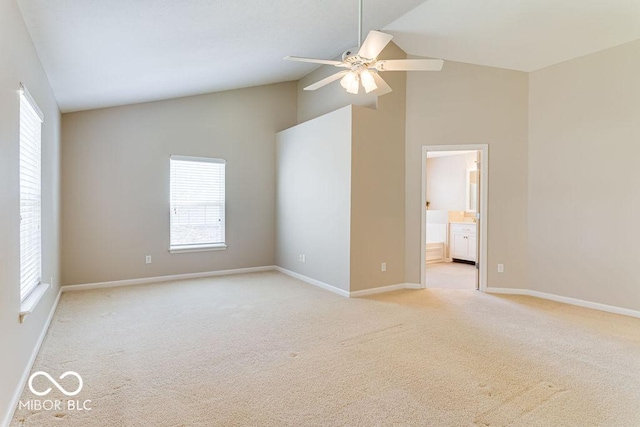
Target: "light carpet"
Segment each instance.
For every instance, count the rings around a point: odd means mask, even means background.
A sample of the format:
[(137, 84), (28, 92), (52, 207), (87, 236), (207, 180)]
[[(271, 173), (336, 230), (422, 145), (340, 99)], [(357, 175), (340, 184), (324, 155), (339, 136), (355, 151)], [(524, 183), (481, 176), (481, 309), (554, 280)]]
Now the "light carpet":
[[(33, 369), (46, 371), (56, 378), (69, 369), (81, 374), (85, 387), (74, 398), (68, 398), (41, 376), (33, 382), (37, 390), (54, 387), (46, 399), (91, 400), (91, 411), (16, 411), (12, 426), (343, 426), (401, 425), (430, 426), (640, 426), (640, 320), (527, 297), (500, 297), (467, 290), (407, 290), (358, 299), (346, 299), (276, 272), (253, 274), (64, 293)], [(73, 377), (59, 381), (69, 391), (76, 387)], [(26, 387), (22, 400), (37, 399)]]

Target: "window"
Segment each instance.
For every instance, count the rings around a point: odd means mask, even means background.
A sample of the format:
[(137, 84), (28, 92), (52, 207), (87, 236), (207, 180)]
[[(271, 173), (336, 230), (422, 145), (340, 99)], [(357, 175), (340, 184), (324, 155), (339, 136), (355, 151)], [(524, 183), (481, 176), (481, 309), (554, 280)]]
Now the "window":
[(225, 161), (221, 159), (179, 156), (170, 156), (170, 252), (177, 252), (220, 249), (225, 249)]
[(20, 204), (20, 291), (21, 301), (24, 301), (41, 282), (41, 248), (41, 126), (43, 119), (43, 115), (23, 85), (20, 92), (20, 126), (19, 169)]

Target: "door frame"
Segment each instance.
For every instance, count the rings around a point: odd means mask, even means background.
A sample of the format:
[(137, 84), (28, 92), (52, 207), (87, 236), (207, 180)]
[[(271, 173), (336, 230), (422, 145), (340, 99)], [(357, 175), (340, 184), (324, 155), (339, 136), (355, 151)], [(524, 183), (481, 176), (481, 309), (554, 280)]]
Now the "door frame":
[(422, 146), (421, 211), (421, 287), (426, 289), (426, 266), (425, 264), (426, 254), (426, 171), (427, 153), (434, 151), (481, 151), (481, 176), (479, 193), (480, 207), (480, 232), (479, 255), (480, 259), (479, 270), (479, 290), (485, 293), (487, 286), (487, 268), (488, 240), (487, 227), (489, 215), (488, 210), (489, 164), (489, 144), (465, 144), (461, 145), (424, 145)]

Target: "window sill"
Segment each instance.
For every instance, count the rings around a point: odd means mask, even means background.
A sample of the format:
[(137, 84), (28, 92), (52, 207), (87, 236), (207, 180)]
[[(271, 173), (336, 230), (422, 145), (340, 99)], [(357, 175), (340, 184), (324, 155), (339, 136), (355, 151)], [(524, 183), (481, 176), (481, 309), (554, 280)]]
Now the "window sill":
[(173, 254), (174, 253), (202, 252), (207, 251), (212, 251), (227, 250), (227, 244), (215, 244), (213, 245), (191, 245), (187, 246), (173, 247), (169, 248), (169, 252)]
[(42, 283), (37, 286), (33, 290), (21, 304), (19, 316), (20, 318), (20, 323), (23, 323), (25, 317), (33, 312), (35, 308), (46, 292), (50, 288), (50, 284)]

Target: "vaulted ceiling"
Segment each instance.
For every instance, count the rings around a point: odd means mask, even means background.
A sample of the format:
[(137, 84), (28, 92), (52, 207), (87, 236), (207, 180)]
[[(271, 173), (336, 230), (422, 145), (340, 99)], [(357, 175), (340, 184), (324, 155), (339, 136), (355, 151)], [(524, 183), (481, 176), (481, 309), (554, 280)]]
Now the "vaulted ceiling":
[[(332, 59), (357, 43), (357, 0), (18, 0), (26, 23), (62, 111), (66, 112), (190, 95), (299, 79), (314, 69), (313, 65), (281, 61), (288, 54)], [(640, 38), (640, 1), (633, 0), (364, 0), (364, 33), (371, 29), (382, 29), (395, 35), (394, 41), (408, 53), (525, 71), (530, 71)]]
[(529, 72), (635, 40), (640, 39), (640, 0), (429, 0), (385, 27), (385, 30), (395, 35), (394, 41), (408, 53), (482, 65)]

